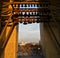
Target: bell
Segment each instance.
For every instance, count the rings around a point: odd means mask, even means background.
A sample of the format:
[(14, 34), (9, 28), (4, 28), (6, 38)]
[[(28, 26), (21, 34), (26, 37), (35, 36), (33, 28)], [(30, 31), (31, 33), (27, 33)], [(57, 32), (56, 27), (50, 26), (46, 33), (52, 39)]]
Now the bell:
[(36, 13), (35, 11), (35, 15), (38, 15)]
[(29, 12), (26, 12), (27, 15), (29, 15)]
[(26, 18), (26, 22), (28, 22), (28, 18)]
[(28, 4), (28, 7), (30, 7), (30, 4)]
[(21, 19), (19, 19), (19, 22), (21, 22)]
[(23, 4), (21, 4), (21, 7), (23, 7)]
[(25, 4), (23, 4), (23, 7), (25, 7)]
[(24, 22), (24, 19), (22, 19), (22, 22)]
[(32, 15), (32, 12), (29, 12), (30, 15)]
[(39, 4), (37, 4), (37, 7), (39, 7)]
[(30, 25), (32, 23), (32, 19), (29, 19), (28, 22)]
[(24, 16), (26, 16), (27, 15), (25, 11)]
[(39, 23), (40, 22), (40, 18), (39, 20), (38, 18), (36, 22)]
[(20, 19), (20, 23), (22, 23), (22, 19)]
[(20, 4), (18, 4), (18, 11), (20, 8)]
[(35, 7), (36, 7), (35, 3), (34, 6)]
[(35, 19), (33, 19), (33, 23), (35, 23)]
[(27, 25), (27, 22), (22, 23), (25, 25)]
[(33, 4), (31, 4), (31, 7), (33, 7)]
[(25, 7), (27, 7), (27, 4), (25, 4)]
[(28, 4), (27, 5), (26, 3), (27, 7), (29, 7)]

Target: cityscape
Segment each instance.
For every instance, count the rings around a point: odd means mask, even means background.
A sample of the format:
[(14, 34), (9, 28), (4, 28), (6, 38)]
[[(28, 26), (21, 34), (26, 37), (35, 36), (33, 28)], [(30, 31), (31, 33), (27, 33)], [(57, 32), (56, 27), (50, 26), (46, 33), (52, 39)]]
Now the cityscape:
[(39, 57), (37, 58), (42, 57), (43, 57), (42, 47), (40, 43), (32, 43), (22, 42), (18, 44), (18, 58), (23, 57), (23, 58), (26, 57)]

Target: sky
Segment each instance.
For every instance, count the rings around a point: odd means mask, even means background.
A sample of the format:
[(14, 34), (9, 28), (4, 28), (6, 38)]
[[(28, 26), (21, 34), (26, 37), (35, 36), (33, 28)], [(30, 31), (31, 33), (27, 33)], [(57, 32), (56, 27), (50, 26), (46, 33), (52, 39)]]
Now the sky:
[(35, 23), (24, 25), (19, 23), (18, 32), (18, 43), (23, 42), (21, 41), (26, 42), (30, 42), (28, 43), (33, 42), (39, 42), (40, 38), (40, 26), (39, 28), (40, 24), (39, 23)]

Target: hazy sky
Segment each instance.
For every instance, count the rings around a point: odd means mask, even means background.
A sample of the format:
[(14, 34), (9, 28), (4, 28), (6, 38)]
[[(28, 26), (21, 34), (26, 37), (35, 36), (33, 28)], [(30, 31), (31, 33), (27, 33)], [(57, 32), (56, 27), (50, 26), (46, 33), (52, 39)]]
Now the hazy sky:
[(33, 24), (22, 25), (24, 24), (19, 24), (19, 28), (18, 33), (19, 34), (18, 37), (18, 43), (22, 41), (27, 42), (38, 42), (40, 39), (40, 32), (39, 28), (40, 30), (39, 24), (35, 23), (31, 23)]

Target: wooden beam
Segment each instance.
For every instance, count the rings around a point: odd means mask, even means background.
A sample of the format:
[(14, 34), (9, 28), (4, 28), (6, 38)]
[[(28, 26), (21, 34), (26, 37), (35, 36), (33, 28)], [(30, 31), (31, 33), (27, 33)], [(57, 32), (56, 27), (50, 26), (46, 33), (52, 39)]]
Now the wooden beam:
[[(13, 2), (10, 4), (49, 4), (49, 2)], [(7, 4), (9, 2), (5, 2), (2, 4)]]

